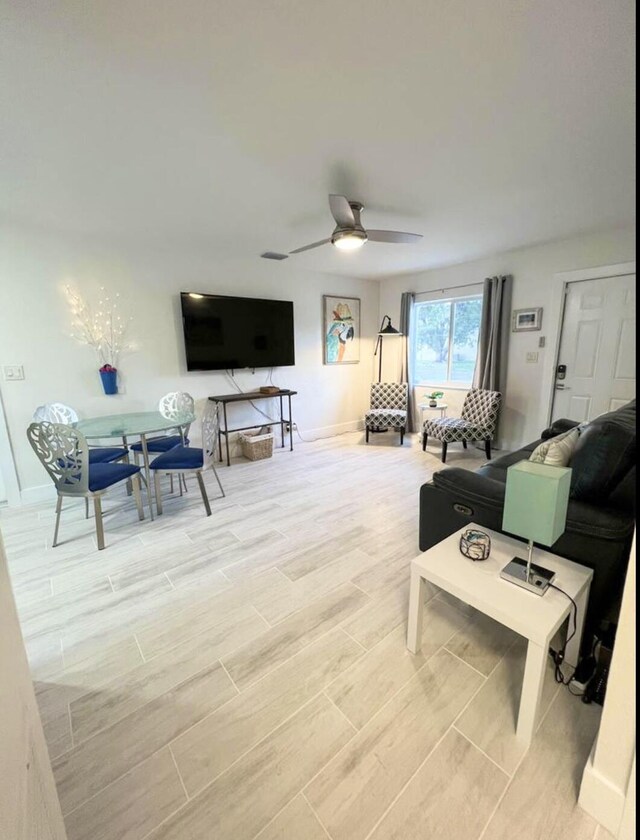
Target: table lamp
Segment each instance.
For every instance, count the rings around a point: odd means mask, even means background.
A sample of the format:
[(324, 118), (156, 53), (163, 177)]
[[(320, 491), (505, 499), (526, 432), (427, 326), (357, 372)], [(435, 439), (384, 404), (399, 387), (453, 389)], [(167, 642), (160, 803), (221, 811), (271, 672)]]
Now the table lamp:
[(564, 532), (572, 473), (570, 468), (552, 466), (528, 461), (523, 461), (508, 467), (502, 528), (505, 532), (526, 538), (528, 542), (528, 560), (516, 556), (501, 572), (501, 578), (543, 596), (555, 576), (554, 572), (532, 562), (534, 542), (551, 547)]

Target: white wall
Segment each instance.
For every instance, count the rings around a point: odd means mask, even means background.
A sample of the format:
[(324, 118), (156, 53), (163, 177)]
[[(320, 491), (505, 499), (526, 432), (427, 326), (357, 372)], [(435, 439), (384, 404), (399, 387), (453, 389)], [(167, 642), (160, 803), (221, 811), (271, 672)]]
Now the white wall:
[(616, 836), (623, 820), (630, 779), (635, 761), (636, 743), (636, 544), (634, 535), (624, 592), (600, 725), (596, 741), (583, 775), (579, 801), (582, 807)]
[[(354, 427), (362, 419), (373, 374), (373, 341), (378, 325), (378, 283), (371, 281), (337, 277), (300, 270), (294, 259), (276, 263), (256, 258), (240, 261), (209, 254), (205, 246), (187, 253), (177, 253), (168, 242), (165, 249), (111, 247), (107, 244), (13, 229), (0, 242), (0, 365), (24, 364), (26, 381), (0, 383), (23, 498), (35, 498), (29, 491), (47, 484), (47, 477), (28, 444), (25, 431), (36, 405), (56, 400), (72, 405), (82, 417), (154, 409), (160, 396), (169, 390), (186, 389), (198, 399), (217, 393), (230, 393), (234, 389), (223, 373), (186, 373), (178, 294), (182, 290), (294, 300), (295, 314), (296, 366), (274, 371), (273, 383), (300, 391), (294, 402), (294, 418), (303, 434), (330, 434)], [(93, 352), (70, 338), (70, 317), (62, 290), (69, 280), (86, 296), (96, 292), (101, 285), (118, 292), (133, 318), (132, 331), (139, 347), (119, 360), (124, 392), (116, 396), (103, 395)], [(362, 340), (360, 365), (324, 366), (322, 359), (322, 294), (344, 294), (362, 298)], [(239, 372), (236, 380), (245, 391), (266, 383), (267, 371)], [(261, 420), (248, 405), (233, 408), (230, 420), (242, 419), (241, 425)], [(263, 402), (262, 407), (275, 413), (275, 401)]]
[(65, 830), (39, 714), (8, 573), (2, 539), (0, 534), (0, 745), (0, 836), (5, 840), (67, 840)]
[(7, 501), (8, 491), (7, 491), (5, 483), (2, 472), (0, 466), (0, 506)]
[[(554, 364), (553, 349), (559, 325), (555, 319), (549, 317), (554, 297), (554, 275), (560, 272), (633, 261), (636, 254), (635, 230), (622, 229), (602, 233), (585, 235), (570, 239), (507, 252), (476, 261), (383, 280), (380, 285), (380, 318), (388, 313), (396, 325), (399, 318), (401, 292), (405, 291), (424, 292), (482, 281), (486, 277), (501, 274), (514, 275), (512, 308), (544, 307), (541, 332), (511, 334), (510, 339), (507, 389), (501, 423), (503, 447), (512, 449), (537, 438), (547, 419), (547, 394), (543, 392), (543, 371)], [(398, 359), (385, 347), (385, 376), (397, 377), (399, 369)], [(530, 351), (539, 351), (538, 364), (526, 363), (526, 354)], [(538, 341), (541, 336), (547, 337), (546, 349), (538, 349)]]
[(20, 493), (6, 421), (2, 397), (0, 392), (0, 505), (15, 505), (20, 503)]

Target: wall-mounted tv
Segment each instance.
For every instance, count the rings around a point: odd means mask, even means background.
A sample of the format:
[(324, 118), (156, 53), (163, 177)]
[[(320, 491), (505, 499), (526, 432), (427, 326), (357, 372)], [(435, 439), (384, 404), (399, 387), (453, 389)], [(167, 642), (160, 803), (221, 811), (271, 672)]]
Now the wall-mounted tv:
[(288, 366), (295, 365), (293, 303), (289, 301), (270, 300), (181, 292), (181, 303), (187, 366), (189, 371), (204, 370), (225, 370)]

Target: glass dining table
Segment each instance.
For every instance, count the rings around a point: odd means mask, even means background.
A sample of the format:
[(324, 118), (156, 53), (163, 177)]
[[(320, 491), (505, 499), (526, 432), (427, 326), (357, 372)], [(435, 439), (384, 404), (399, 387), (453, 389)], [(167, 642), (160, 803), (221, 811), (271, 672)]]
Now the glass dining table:
[(155, 435), (170, 431), (176, 431), (184, 438), (185, 429), (195, 420), (195, 415), (190, 413), (175, 414), (170, 418), (165, 416), (158, 411), (126, 413), (81, 420), (72, 425), (88, 439), (120, 439), (127, 449), (131, 438), (139, 438), (141, 446), (143, 459), (143, 466), (151, 519), (154, 519), (153, 508), (149, 454), (147, 446), (147, 439), (149, 435)]

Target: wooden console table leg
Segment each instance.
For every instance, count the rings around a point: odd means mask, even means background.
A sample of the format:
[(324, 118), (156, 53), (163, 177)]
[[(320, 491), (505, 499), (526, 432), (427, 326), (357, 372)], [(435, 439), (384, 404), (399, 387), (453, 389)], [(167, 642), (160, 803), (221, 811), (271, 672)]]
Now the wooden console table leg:
[(283, 404), (282, 395), (279, 395), (280, 422), (281, 432), (281, 448), (285, 447), (284, 419), (283, 412)]
[(226, 403), (223, 403), (224, 427), (225, 434), (226, 456), (226, 460), (227, 466), (230, 466), (230, 457), (229, 438), (227, 416), (227, 410)]
[(289, 393), (288, 398), (288, 410), (289, 420), (290, 442), (290, 451), (293, 451), (293, 429), (294, 427), (292, 417), (291, 396)]

